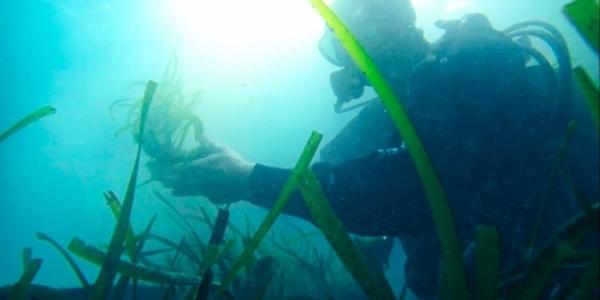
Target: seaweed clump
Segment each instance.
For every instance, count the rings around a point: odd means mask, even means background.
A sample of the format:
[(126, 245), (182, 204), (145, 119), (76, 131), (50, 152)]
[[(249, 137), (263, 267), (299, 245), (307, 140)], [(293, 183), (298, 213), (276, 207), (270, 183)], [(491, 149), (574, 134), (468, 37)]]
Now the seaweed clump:
[[(201, 100), (202, 92), (197, 92), (187, 96), (182, 91), (182, 81), (179, 72), (177, 59), (173, 56), (160, 80), (154, 97), (153, 108), (148, 114), (143, 147), (144, 152), (153, 159), (147, 164), (151, 169), (159, 170), (175, 164), (194, 160), (219, 151), (219, 147), (213, 143), (205, 136), (203, 121), (193, 112)], [(112, 117), (116, 108), (125, 108), (125, 125), (120, 128), (117, 133), (127, 132), (131, 133), (137, 142), (140, 138), (137, 128), (140, 122), (140, 111), (142, 107), (142, 99), (133, 97), (120, 99), (113, 102), (109, 110)], [(162, 172), (158, 171), (153, 174), (159, 174)]]

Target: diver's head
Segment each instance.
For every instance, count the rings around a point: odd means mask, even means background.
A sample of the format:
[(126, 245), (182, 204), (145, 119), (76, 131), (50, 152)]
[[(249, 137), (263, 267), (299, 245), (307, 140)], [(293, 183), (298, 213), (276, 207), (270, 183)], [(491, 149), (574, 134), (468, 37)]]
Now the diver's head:
[[(386, 49), (400, 46), (408, 52), (412, 52), (418, 48), (423, 48), (424, 41), (421, 31), (415, 28), (416, 15), (410, 0), (334, 0), (330, 6), (333, 10), (358, 40), (373, 56), (377, 56), (375, 49), (380, 49), (384, 52), (392, 52)], [(325, 33), (319, 42), (319, 49), (325, 58), (337, 66), (343, 66), (353, 64), (333, 34), (330, 29), (326, 29)]]
[(334, 0), (331, 5), (334, 11), (351, 31), (359, 35), (361, 31), (373, 31), (379, 33), (383, 30), (391, 30), (400, 31), (413, 28), (416, 20), (416, 16), (410, 0)]
[[(416, 15), (410, 0), (334, 0), (331, 6), (334, 11), (366, 50), (390, 84), (401, 90), (408, 78), (411, 71), (425, 56), (429, 48), (429, 44), (423, 37), (422, 31), (415, 28)], [(331, 74), (330, 81), (332, 88), (338, 99), (335, 105), (336, 111), (342, 111), (341, 105), (362, 96), (364, 87), (369, 84), (341, 44), (328, 28), (318, 44), (321, 54), (332, 63), (343, 68)]]

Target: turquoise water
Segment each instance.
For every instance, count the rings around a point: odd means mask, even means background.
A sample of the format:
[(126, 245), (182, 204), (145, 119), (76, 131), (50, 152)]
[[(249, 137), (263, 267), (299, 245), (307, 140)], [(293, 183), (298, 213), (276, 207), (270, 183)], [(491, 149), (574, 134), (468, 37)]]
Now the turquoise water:
[[(335, 98), (329, 86), (329, 74), (337, 68), (321, 56), (316, 45), (323, 32), (323, 22), (307, 2), (300, 0), (274, 1), (196, 1), (188, 0), (166, 1), (32, 1), (3, 1), (0, 5), (0, 128), (4, 128), (33, 109), (50, 103), (58, 112), (23, 130), (0, 145), (0, 287), (15, 282), (21, 273), (20, 252), (25, 247), (32, 246), (35, 257), (43, 258), (44, 262), (35, 282), (56, 287), (74, 286), (78, 283), (55, 250), (35, 239), (35, 232), (45, 232), (65, 245), (74, 235), (96, 245), (107, 244), (115, 222), (101, 194), (110, 189), (123, 196), (135, 152), (134, 141), (129, 134), (114, 135), (124, 123), (122, 114), (113, 120), (109, 114), (109, 106), (117, 99), (141, 95), (144, 90), (131, 84), (151, 79), (159, 80), (172, 57), (177, 59), (185, 93), (203, 92), (201, 100), (194, 111), (203, 121), (207, 135), (214, 140), (230, 146), (248, 160), (278, 167), (292, 167), (312, 129), (323, 133), (326, 144), (355, 114), (336, 114), (331, 107)], [(560, 9), (567, 1), (552, 0), (506, 1), (461, 0), (457, 1), (414, 0), (418, 27), (422, 28), (428, 41), (436, 40), (442, 32), (433, 26), (434, 20), (457, 18), (469, 12), (482, 12), (488, 16), (496, 28), (501, 29), (520, 21), (535, 19), (552, 23), (563, 33), (569, 45), (574, 64), (586, 67), (598, 83), (598, 60), (560, 13)], [(154, 212), (160, 211), (155, 231), (177, 237), (178, 228), (164, 212), (164, 206), (151, 195), (153, 190), (165, 191), (158, 183), (152, 183), (138, 191), (134, 208), (133, 227), (141, 230)], [(232, 205), (232, 221), (243, 227), (247, 214), (256, 228), (265, 211), (243, 202)], [(389, 273), (396, 291), (401, 286), (403, 254), (396, 244)], [(305, 222), (287, 217), (282, 219), (274, 230), (286, 230), (291, 222), (312, 233), (317, 230)], [(82, 262), (86, 274), (91, 281), (99, 269)], [(210, 207), (205, 199), (183, 199), (188, 203)], [(149, 178), (148, 170), (141, 168), (140, 181)], [(315, 245), (325, 248), (323, 240), (316, 238)], [(368, 89), (365, 99), (375, 94)]]

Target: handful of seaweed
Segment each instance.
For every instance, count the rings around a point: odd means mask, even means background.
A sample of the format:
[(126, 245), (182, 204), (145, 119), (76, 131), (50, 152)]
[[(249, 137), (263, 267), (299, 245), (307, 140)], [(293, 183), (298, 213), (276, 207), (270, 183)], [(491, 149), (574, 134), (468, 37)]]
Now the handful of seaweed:
[[(178, 62), (174, 56), (167, 66), (154, 96), (153, 108), (148, 114), (146, 122), (146, 130), (144, 134), (143, 151), (153, 159), (148, 163), (149, 167), (154, 169), (197, 159), (219, 151), (219, 147), (210, 141), (205, 135), (202, 121), (193, 111), (201, 99), (202, 93), (198, 92), (186, 97), (182, 91), (182, 81), (178, 71)], [(140, 121), (139, 115), (142, 101), (138, 98), (124, 98), (111, 103), (110, 112), (112, 117), (116, 108), (126, 108), (125, 125), (118, 130), (117, 134), (124, 132), (130, 132), (136, 141), (140, 140), (139, 132), (136, 131)]]

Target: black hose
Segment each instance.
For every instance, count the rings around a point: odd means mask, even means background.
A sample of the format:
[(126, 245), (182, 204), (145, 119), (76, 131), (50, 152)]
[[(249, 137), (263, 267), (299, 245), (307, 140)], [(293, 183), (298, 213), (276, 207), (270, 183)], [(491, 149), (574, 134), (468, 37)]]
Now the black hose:
[(540, 27), (544, 29), (550, 33), (558, 42), (562, 44), (566, 47), (566, 43), (563, 37), (559, 31), (552, 25), (546, 22), (533, 20), (534, 21), (527, 21), (515, 24), (507, 28), (503, 31), (506, 35), (514, 31), (519, 30), (525, 28), (529, 26), (535, 26)]
[[(569, 114), (573, 111), (572, 97), (572, 87), (573, 83), (572, 74), (572, 66), (569, 51), (566, 42), (561, 34), (555, 27), (548, 23), (543, 21), (527, 21), (518, 23), (506, 28), (503, 32), (511, 37), (524, 36), (535, 36), (541, 39), (550, 46), (558, 62), (559, 96), (560, 97), (556, 107), (555, 116), (556, 123), (559, 128), (563, 128), (569, 118)], [(538, 27), (544, 30), (525, 29), (530, 26)]]
[(540, 52), (533, 48), (528, 46), (521, 46), (521, 48), (525, 53), (533, 58), (548, 77), (548, 78), (552, 78), (552, 81), (547, 92), (546, 96), (552, 96), (556, 97), (558, 102), (558, 87), (557, 83), (559, 82), (556, 73), (549, 62)]
[(523, 36), (533, 36), (539, 38), (549, 45), (557, 59), (558, 65), (559, 93), (559, 100), (556, 106), (555, 117), (557, 128), (564, 128), (564, 126), (568, 120), (568, 116), (572, 111), (572, 75), (571, 70), (572, 68), (568, 49), (565, 44), (555, 38), (553, 34), (541, 30), (529, 29), (527, 30), (516, 30), (508, 33), (508, 36), (512, 38)]
[(523, 36), (534, 36), (539, 38), (549, 45), (553, 52), (556, 57), (559, 67), (559, 78), (565, 82), (561, 83), (570, 86), (572, 83), (568, 81), (572, 78), (571, 71), (571, 64), (568, 50), (565, 44), (560, 42), (559, 40), (555, 39), (553, 35), (541, 30), (528, 29), (530, 30), (524, 30), (514, 31), (508, 34), (508, 36), (513, 38)]

